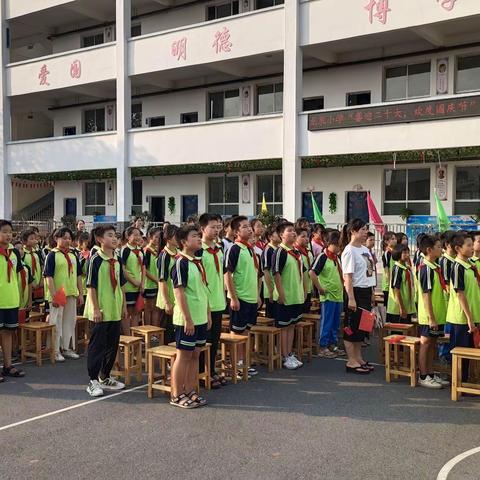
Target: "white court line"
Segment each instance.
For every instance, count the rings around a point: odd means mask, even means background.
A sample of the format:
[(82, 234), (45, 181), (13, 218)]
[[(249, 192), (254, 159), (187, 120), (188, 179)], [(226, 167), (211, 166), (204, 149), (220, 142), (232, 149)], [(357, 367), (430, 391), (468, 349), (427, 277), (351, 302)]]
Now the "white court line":
[(148, 386), (148, 383), (143, 385), (137, 386), (129, 389), (120, 391), (112, 394), (97, 398), (57, 410), (44, 414), (0, 427), (0, 431), (6, 430), (22, 425), (46, 418), (55, 415), (79, 408), (85, 406), (101, 401), (105, 400), (121, 395), (135, 391)]
[(445, 464), (440, 471), (437, 477), (437, 480), (446, 480), (451, 471), (455, 466), (466, 458), (477, 453), (480, 453), (480, 447), (477, 447), (470, 450), (464, 452), (458, 455)]

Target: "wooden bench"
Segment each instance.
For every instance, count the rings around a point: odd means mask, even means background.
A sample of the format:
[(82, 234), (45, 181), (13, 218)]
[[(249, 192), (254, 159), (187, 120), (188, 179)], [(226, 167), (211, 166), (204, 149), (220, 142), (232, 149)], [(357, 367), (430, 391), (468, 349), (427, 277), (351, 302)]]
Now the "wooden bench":
[(130, 377), (135, 373), (137, 382), (142, 381), (142, 343), (141, 338), (134, 336), (130, 336), (120, 335), (119, 350), (117, 356), (117, 360), (123, 353), (123, 367), (121, 367), (117, 361), (118, 368), (119, 369), (112, 371), (112, 375), (121, 376), (125, 378), (125, 385), (130, 385)]
[(308, 321), (313, 323), (312, 340), (312, 353), (318, 355), (320, 347), (319, 345), (320, 329), (320, 313), (315, 314), (309, 313), (311, 314), (303, 314), (302, 319), (304, 321)]
[(259, 364), (268, 365), (268, 372), (273, 372), (275, 367), (281, 370), (282, 366), (281, 345), (281, 329), (272, 326), (264, 325), (258, 325), (251, 328), (249, 332), (250, 338), (250, 348), (251, 346), (250, 357), (252, 362)]
[[(19, 326), (21, 335), (20, 343), (21, 345), (21, 359), (22, 363), (25, 363), (27, 358), (32, 358), (36, 360), (36, 365), (41, 367), (43, 355), (49, 355), (51, 364), (55, 364), (55, 359), (54, 344), (53, 340), (54, 336), (55, 326), (44, 322), (35, 321), (31, 321)], [(49, 345), (49, 347), (42, 347), (44, 338), (45, 336), (45, 345)]]
[(164, 344), (164, 340), (165, 328), (148, 325), (142, 325), (144, 326), (131, 327), (130, 330), (132, 336), (136, 337), (140, 337), (142, 340), (142, 346), (144, 350), (144, 356), (142, 357), (142, 361), (145, 366), (146, 371), (147, 369), (147, 350), (152, 347), (152, 339), (154, 336), (158, 338), (160, 346)]
[(467, 360), (480, 361), (480, 349), (461, 347), (456, 347), (451, 350), (452, 360), (452, 382), (451, 399), (454, 401), (458, 401), (462, 393), (467, 393), (476, 395), (480, 395), (480, 385), (473, 383), (466, 383), (462, 382), (462, 360)]
[(304, 356), (306, 356), (309, 363), (312, 359), (312, 349), (313, 323), (308, 321), (299, 321), (295, 326), (294, 352), (295, 352), (299, 360), (302, 361)]
[[(158, 390), (170, 394), (171, 392), (171, 385), (168, 381), (168, 372), (167, 365), (169, 361), (172, 366), (176, 356), (176, 348), (168, 345), (163, 345), (153, 348), (147, 349), (147, 360), (148, 382), (147, 394), (149, 399), (153, 398), (153, 391)], [(155, 373), (155, 360), (159, 360), (160, 364), (160, 373)], [(155, 379), (159, 379), (162, 383), (156, 383)]]
[(385, 363), (385, 345), (384, 338), (388, 336), (396, 334), (405, 336), (416, 337), (416, 326), (413, 324), (387, 323), (385, 323), (383, 327), (379, 330), (379, 354), (382, 362)]
[[(237, 371), (240, 370), (242, 374), (242, 378), (245, 383), (248, 379), (248, 369), (250, 366), (250, 357), (249, 336), (233, 334), (234, 333), (221, 333), (220, 339), (221, 353), (221, 359), (220, 372), (224, 375), (231, 375), (233, 385), (237, 383)], [(242, 368), (238, 368), (239, 350), (240, 347), (244, 347), (245, 357)], [(229, 358), (227, 355), (227, 349), (229, 353)]]
[[(420, 341), (419, 337), (406, 336), (405, 338), (395, 343), (390, 343), (389, 340), (393, 339), (398, 335), (392, 335), (384, 337), (385, 357), (386, 361), (385, 366), (386, 382), (391, 383), (392, 376), (396, 379), (400, 376), (405, 376), (410, 378), (410, 385), (414, 388), (417, 384), (417, 352)], [(406, 365), (404, 360), (401, 364), (400, 359), (401, 355), (399, 349), (401, 345), (404, 350), (404, 354), (403, 358), (409, 358)], [(407, 356), (404, 355), (408, 352)]]
[(76, 316), (75, 335), (75, 345), (77, 353), (86, 352), (90, 338), (90, 322), (87, 317), (80, 316)]

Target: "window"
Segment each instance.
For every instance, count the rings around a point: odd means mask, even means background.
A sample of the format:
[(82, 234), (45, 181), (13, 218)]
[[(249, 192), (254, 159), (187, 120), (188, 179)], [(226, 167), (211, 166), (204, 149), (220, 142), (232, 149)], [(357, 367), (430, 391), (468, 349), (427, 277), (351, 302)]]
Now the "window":
[(84, 48), (89, 47), (105, 43), (104, 42), (104, 36), (103, 32), (98, 34), (90, 35), (86, 36), (82, 38), (82, 48)]
[(416, 215), (430, 215), (430, 169), (413, 169), (385, 170), (384, 210), (384, 214), (389, 215), (402, 215), (406, 208)]
[(71, 126), (67, 127), (63, 127), (63, 136), (69, 136), (76, 135), (76, 126)]
[(364, 92), (359, 92), (347, 93), (347, 101), (346, 105), (349, 106), (353, 106), (369, 104), (371, 103), (371, 93), (370, 91), (366, 91)]
[(271, 7), (278, 5), (284, 4), (284, 0), (256, 0), (256, 4), (255, 5), (256, 9), (259, 9)]
[(209, 117), (210, 119), (240, 116), (240, 104), (239, 89), (235, 89), (231, 90), (223, 91), (209, 94)]
[(143, 104), (140, 103), (136, 104), (132, 104), (131, 109), (131, 128), (141, 128), (142, 126), (142, 105)]
[(239, 176), (219, 176), (217, 177), (210, 177), (208, 180), (208, 212), (224, 215), (233, 215), (238, 214), (239, 208)]
[(283, 83), (276, 83), (273, 84), (257, 86), (257, 106), (258, 114), (265, 114), (278, 112), (282, 112), (283, 108)]
[(85, 183), (85, 198), (84, 215), (105, 215), (105, 182), (94, 182), (92, 183)]
[(324, 109), (324, 98), (325, 97), (321, 96), (320, 97), (316, 97), (306, 98), (303, 99), (303, 111), (321, 110)]
[(181, 113), (180, 118), (180, 123), (183, 124), (190, 123), (194, 123), (198, 122), (198, 112), (191, 112), (189, 113)]
[(94, 132), (105, 131), (105, 108), (97, 108), (99, 109), (86, 110), (84, 113), (84, 133), (90, 133)]
[(165, 124), (165, 117), (163, 116), (155, 116), (157, 117), (153, 117), (147, 118), (147, 123), (148, 127), (153, 127), (164, 126)]
[(132, 215), (136, 216), (137, 215), (141, 215), (142, 212), (143, 184), (142, 180), (132, 180)]
[(475, 55), (477, 56), (459, 57), (457, 60), (456, 85), (456, 93), (468, 92), (480, 90), (480, 55)]
[[(310, 223), (314, 223), (314, 216), (312, 198), (312, 194), (309, 192), (302, 192), (302, 217), (307, 218)], [(318, 207), (323, 214), (323, 192), (313, 192), (313, 196)]]
[(131, 37), (135, 37), (143, 35), (142, 34), (141, 24), (131, 25)]
[(235, 1), (220, 3), (216, 5), (212, 5), (207, 7), (207, 20), (213, 20), (239, 14), (239, 0), (233, 0)]
[(263, 199), (263, 194), (265, 194), (265, 198), (269, 212), (275, 215), (282, 215), (283, 211), (282, 184), (282, 174), (268, 174), (266, 175), (257, 175), (257, 213), (260, 213)]
[(430, 95), (430, 77), (431, 65), (429, 61), (428, 63), (400, 66), (385, 69), (385, 101), (391, 101), (426, 96)]
[(456, 172), (456, 182), (455, 186), (456, 192), (454, 209), (456, 215), (478, 214), (480, 207), (480, 166), (470, 166), (468, 167), (457, 167)]

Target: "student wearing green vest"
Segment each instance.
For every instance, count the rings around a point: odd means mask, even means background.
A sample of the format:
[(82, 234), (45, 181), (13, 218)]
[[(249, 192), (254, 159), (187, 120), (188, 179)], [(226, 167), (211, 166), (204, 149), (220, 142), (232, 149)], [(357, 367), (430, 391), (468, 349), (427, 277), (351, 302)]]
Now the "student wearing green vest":
[[(50, 304), (49, 323), (55, 325), (55, 332), (54, 345), (56, 361), (63, 362), (67, 358), (76, 359), (80, 357), (74, 352), (75, 344), (75, 330), (77, 307), (83, 305), (81, 269), (78, 258), (70, 249), (73, 234), (69, 228), (63, 226), (54, 232), (54, 238), (56, 245), (47, 256), (43, 275), (47, 284), (46, 299)], [(66, 303), (62, 305), (56, 302), (56, 297), (61, 289), (65, 291)], [(69, 346), (71, 342), (73, 349)]]
[(206, 404), (206, 400), (197, 394), (195, 390), (197, 384), (200, 348), (206, 344), (207, 332), (211, 324), (206, 273), (201, 260), (195, 257), (195, 253), (202, 248), (201, 237), (196, 225), (185, 225), (177, 231), (177, 241), (181, 249), (176, 259), (172, 272), (172, 276), (175, 298), (175, 303), (173, 315), (177, 353), (171, 372), (171, 380), (172, 390), (171, 405), (188, 409), (195, 408)]
[(272, 263), (274, 254), (281, 242), (281, 240), (276, 231), (276, 227), (270, 225), (266, 230), (266, 234), (267, 244), (262, 252), (261, 261), (261, 266), (263, 274), (263, 290), (265, 302), (265, 313), (268, 318), (275, 318), (275, 311), (278, 299), (278, 295), (272, 273)]
[(176, 225), (169, 224), (164, 230), (164, 241), (167, 243), (160, 253), (157, 260), (157, 267), (159, 283), (159, 287), (156, 306), (160, 309), (160, 326), (165, 329), (165, 343), (167, 344), (174, 341), (173, 312), (175, 301), (171, 272), (175, 263), (175, 258), (178, 252), (177, 248), (178, 246), (176, 236), (178, 229)]
[(410, 266), (410, 251), (408, 245), (400, 243), (394, 249), (392, 253), (392, 259), (394, 263), (391, 276), (391, 280), (387, 310), (387, 322), (394, 323), (411, 323), (412, 315), (416, 312), (415, 303), (415, 292), (414, 275)]
[(419, 352), (419, 364), (420, 376), (419, 385), (428, 388), (441, 389), (447, 383), (435, 374), (433, 368), (433, 362), (437, 337), (443, 333), (447, 314), (447, 287), (440, 266), (437, 262), (443, 252), (441, 242), (437, 237), (426, 235), (420, 239), (420, 249), (424, 256), (423, 260), (417, 272), (418, 278), (418, 315), (419, 331), (421, 340)]
[(42, 274), (42, 260), (37, 248), (38, 246), (37, 233), (32, 229), (28, 229), (22, 233), (23, 253), (22, 259), (24, 264), (29, 267), (33, 280), (31, 287), (32, 289), (32, 303), (36, 305), (43, 303), (44, 299), (44, 288)]
[(393, 268), (392, 252), (397, 243), (396, 236), (394, 232), (386, 232), (383, 236), (383, 247), (384, 251), (382, 257), (383, 270), (382, 283), (382, 289), (384, 296), (384, 304), (387, 309), (388, 306), (389, 290), (389, 286), (391, 282), (391, 272)]
[(88, 292), (84, 315), (93, 323), (87, 354), (87, 367), (90, 380), (86, 390), (93, 397), (103, 396), (105, 390), (121, 390), (126, 386), (109, 375), (117, 355), (121, 326), (121, 319), (127, 316), (126, 303), (124, 288), (126, 282), (120, 259), (115, 252), (118, 242), (114, 226), (101, 226), (96, 228), (96, 238), (100, 245), (89, 259), (86, 284)]
[[(202, 249), (195, 254), (201, 258), (202, 263), (205, 270), (208, 289), (208, 297), (211, 314), (211, 328), (207, 334), (207, 342), (211, 343), (210, 352), (210, 372), (212, 380), (211, 385), (213, 389), (219, 389), (226, 381), (217, 375), (215, 366), (222, 325), (222, 316), (226, 307), (225, 295), (223, 277), (224, 279), (223, 253), (217, 242), (218, 236), (222, 228), (221, 217), (216, 214), (203, 213), (199, 219), (199, 224), (201, 228), (202, 238)], [(199, 365), (203, 366), (201, 360)]]
[(11, 245), (13, 234), (12, 224), (7, 220), (0, 220), (0, 327), (1, 344), (3, 355), (3, 369), (0, 375), (0, 383), (4, 381), (4, 377), (22, 377), (26, 374), (23, 371), (12, 366), (12, 353), (13, 337), (18, 327), (18, 312), (20, 304), (21, 290), (21, 286), (18, 280), (18, 276), (23, 269), (20, 253)]
[[(478, 269), (470, 260), (473, 255), (473, 241), (470, 235), (464, 234), (458, 234), (453, 238), (452, 243), (456, 253), (455, 261), (452, 269), (450, 295), (447, 314), (447, 320), (450, 327), (450, 347), (473, 347), (473, 334), (477, 329), (480, 322), (480, 274)], [(462, 381), (466, 382), (468, 378), (469, 368), (469, 364), (468, 360), (464, 360), (462, 370)]]
[[(18, 280), (20, 288), (20, 299), (19, 310), (31, 310), (32, 306), (32, 289), (33, 279), (30, 268), (22, 260), (22, 270), (18, 274)], [(13, 245), (15, 249), (19, 252), (21, 258), (25, 257), (24, 256), (24, 248), (23, 244), (21, 240), (16, 240)]]
[(304, 269), (304, 281), (306, 297), (303, 308), (303, 313), (310, 313), (311, 301), (313, 286), (309, 273), (311, 267), (314, 261), (314, 257), (312, 252), (309, 248), (309, 232), (307, 228), (303, 227), (295, 227), (296, 235), (296, 241), (294, 246), (297, 251), (300, 252)]
[(158, 275), (157, 262), (159, 254), (160, 241), (162, 230), (160, 227), (156, 227), (149, 230), (147, 234), (148, 243), (144, 250), (145, 285), (144, 296), (145, 300), (144, 321), (145, 325), (149, 325), (160, 326), (160, 311), (156, 305), (158, 293)]
[(82, 293), (85, 302), (86, 300), (87, 293), (86, 282), (88, 264), (91, 254), (88, 245), (90, 240), (88, 232), (83, 232), (79, 234), (78, 242), (79, 250), (79, 261), (82, 273), (82, 287), (83, 285)]
[(282, 329), (281, 334), (281, 351), (283, 358), (283, 367), (289, 369), (295, 369), (300, 367), (304, 364), (293, 354), (293, 345), (295, 326), (301, 319), (303, 312), (303, 306), (306, 299), (304, 269), (300, 252), (294, 248), (296, 238), (295, 225), (289, 222), (282, 222), (277, 227), (277, 233), (282, 241), (274, 255), (272, 272), (278, 293), (278, 304), (276, 309), (275, 326)]

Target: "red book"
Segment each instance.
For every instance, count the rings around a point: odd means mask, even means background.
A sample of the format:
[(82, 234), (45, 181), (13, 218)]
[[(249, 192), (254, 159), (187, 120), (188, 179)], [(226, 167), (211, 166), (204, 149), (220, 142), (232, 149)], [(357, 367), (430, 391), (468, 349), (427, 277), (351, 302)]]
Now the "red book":
[(362, 313), (361, 312), (361, 316), (359, 326), (359, 330), (363, 331), (364, 332), (371, 333), (373, 330), (375, 322), (376, 317), (374, 313), (364, 309), (360, 309)]
[(144, 310), (144, 298), (140, 292), (136, 302), (135, 307), (138, 313)]

